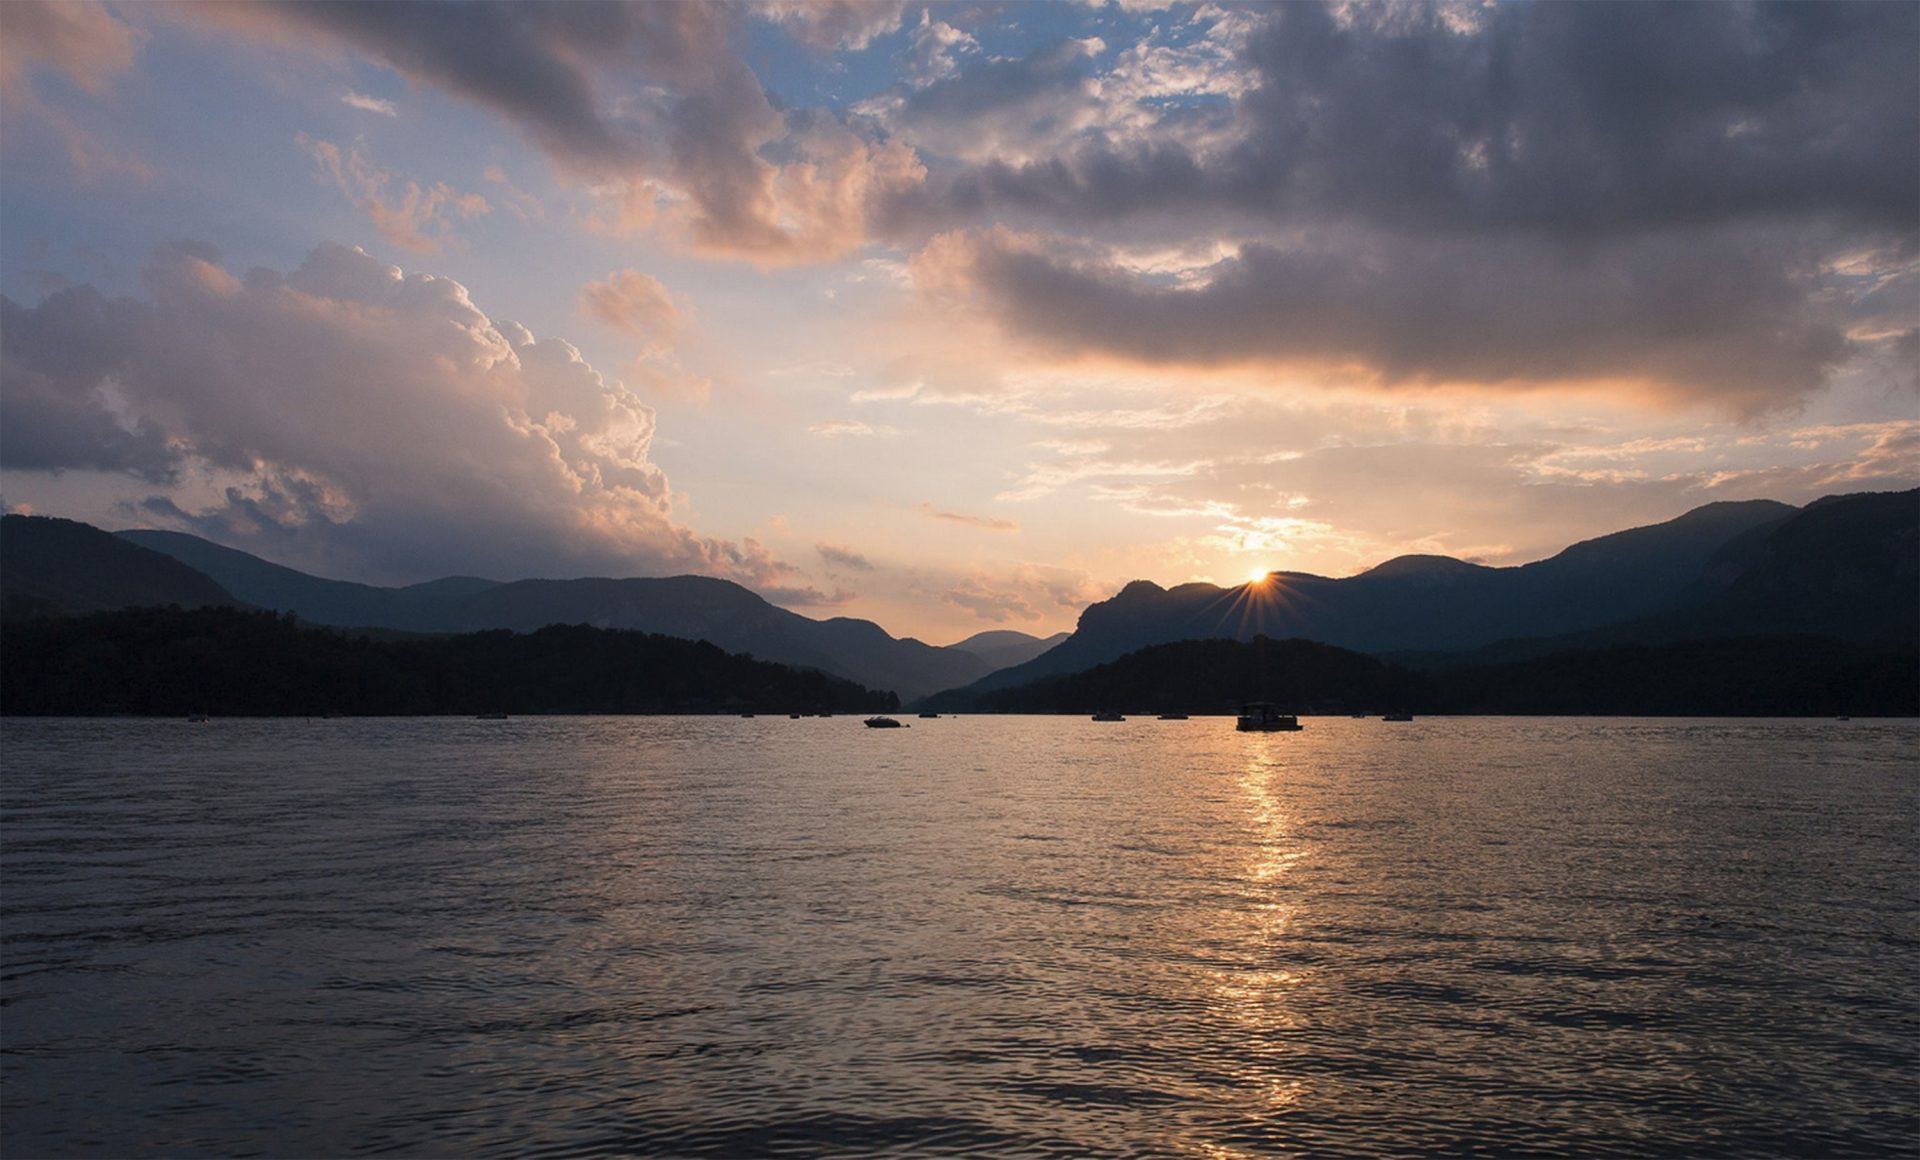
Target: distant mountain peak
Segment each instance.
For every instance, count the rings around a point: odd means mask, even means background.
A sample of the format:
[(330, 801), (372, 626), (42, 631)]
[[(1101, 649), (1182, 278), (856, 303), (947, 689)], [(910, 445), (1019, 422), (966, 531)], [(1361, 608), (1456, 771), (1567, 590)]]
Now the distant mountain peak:
[(1167, 591), (1163, 587), (1149, 580), (1137, 579), (1124, 586), (1112, 599), (1116, 601), (1148, 599), (1164, 595)]
[(1430, 554), (1410, 554), (1395, 557), (1357, 575), (1377, 579), (1396, 578), (1443, 578), (1467, 575), (1488, 570), (1487, 566), (1471, 563), (1447, 556)]

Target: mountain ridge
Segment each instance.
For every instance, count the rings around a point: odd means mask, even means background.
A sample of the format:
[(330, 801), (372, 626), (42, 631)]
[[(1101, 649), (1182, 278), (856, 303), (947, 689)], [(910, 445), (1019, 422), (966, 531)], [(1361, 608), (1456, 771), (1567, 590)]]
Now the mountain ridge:
[[(1304, 638), (1366, 653), (1454, 653), (1535, 639), (1607, 634), (1609, 627), (1676, 612), (1707, 599), (1702, 579), (1718, 567), (1728, 586), (1753, 569), (1770, 535), (1805, 512), (1777, 501), (1755, 500), (1704, 504), (1668, 521), (1624, 530), (1572, 544), (1550, 558), (1507, 568), (1493, 568), (1444, 557), (1402, 556), (1344, 580), (1291, 572), (1273, 572), (1262, 582), (1227, 588), (1195, 583), (1168, 589), (1145, 579), (1130, 582), (1109, 599), (1087, 607), (1070, 640), (1024, 664), (1000, 670), (964, 689), (947, 691), (929, 704), (957, 707), (978, 694), (1087, 669), (1151, 645), (1198, 639)], [(1915, 509), (1915, 493), (1866, 493), (1883, 511)], [(1723, 628), (1751, 627), (1760, 611), (1725, 612)], [(1836, 496), (1808, 509), (1845, 509), (1861, 497)], [(1687, 630), (1670, 623), (1662, 640), (1684, 638)], [(1828, 630), (1808, 621), (1804, 630), (1818, 635)]]
[(497, 580), (450, 576), (397, 589), (313, 576), (183, 532), (133, 530), (115, 533), (121, 539), (171, 555), (197, 567), (253, 605), (292, 612), (309, 622), (337, 627), (394, 629), (419, 633), (459, 633), (501, 629), (525, 633), (553, 624), (581, 624), (708, 641), (726, 650), (819, 671), (911, 698), (972, 681), (991, 671), (992, 666), (971, 653), (937, 648), (910, 637), (896, 639), (872, 622), (843, 616), (818, 621), (778, 607), (743, 586), (715, 576)]

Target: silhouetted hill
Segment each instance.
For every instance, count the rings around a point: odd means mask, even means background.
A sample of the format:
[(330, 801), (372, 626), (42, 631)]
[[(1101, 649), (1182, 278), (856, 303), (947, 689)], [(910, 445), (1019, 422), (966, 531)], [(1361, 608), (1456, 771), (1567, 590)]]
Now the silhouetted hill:
[(1893, 650), (1912, 649), (1920, 639), (1920, 491), (1829, 496), (1778, 520), (1759, 525), (1725, 543), (1709, 560), (1699, 576), (1666, 610), (1575, 633), (1509, 640), (1459, 653), (1392, 652), (1383, 657), (1420, 668), (1449, 668), (1520, 661), (1555, 653), (1687, 640), (1768, 635), (1826, 636)]
[(8, 515), (0, 519), (0, 606), (8, 617), (49, 613), (81, 613), (132, 606), (179, 606), (234, 605), (237, 598), (212, 579), (173, 557), (124, 541), (81, 522), (39, 516)]
[(1913, 645), (1920, 636), (1920, 489), (1896, 493), (1867, 493), (1826, 497), (1782, 522), (1755, 543), (1731, 545), (1711, 562), (1697, 594), (1698, 619), (1716, 630), (1771, 630)]
[(324, 625), (385, 627), (417, 632), (445, 631), (444, 607), (449, 603), (494, 586), (499, 582), (471, 577), (450, 577), (405, 587), (389, 588), (316, 577), (183, 532), (137, 529), (116, 533), (120, 538), (170, 556), (210, 576), (242, 601), (262, 608), (293, 611), (302, 619)]
[(1417, 672), (1346, 650), (1302, 640), (1275, 641), (1259, 635), (1251, 641), (1195, 640), (1150, 647), (1080, 673), (974, 694), (959, 689), (928, 700), (932, 708), (996, 712), (1089, 713), (1110, 708), (1129, 713), (1223, 713), (1248, 700), (1274, 701), (1286, 711), (1671, 716), (1920, 716), (1920, 653), (1889, 651), (1829, 639), (1778, 636), (1623, 646), (1558, 654), (1516, 663), (1474, 666), (1441, 673)]
[(524, 632), (551, 623), (588, 623), (599, 627), (630, 629), (709, 641), (727, 650), (845, 676), (868, 686), (893, 690), (906, 699), (978, 678), (989, 670), (985, 662), (969, 653), (931, 646), (912, 638), (894, 639), (873, 622), (845, 617), (817, 621), (777, 607), (736, 583), (709, 577), (684, 576), (665, 578), (553, 580), (522, 580), (477, 593), (452, 606), (449, 626), (460, 631), (502, 627)]
[(0, 659), (0, 705), (7, 714), (250, 715), (399, 714), (733, 712), (875, 712), (897, 708), (897, 698), (819, 673), (728, 654), (708, 643), (640, 633), (557, 625), (524, 635), (504, 631), (382, 642), (334, 630), (301, 627), (291, 616), (227, 609), (141, 608), (70, 618), (42, 618), (10, 625)]
[(1031, 661), (992, 674), (977, 685), (980, 690), (1009, 687), (1054, 674), (1081, 671), (1148, 645), (1196, 639), (1304, 638), (1368, 653), (1396, 650), (1465, 650), (1509, 638), (1569, 633), (1638, 616), (1669, 606), (1686, 592), (1721, 546), (1752, 529), (1778, 521), (1796, 509), (1770, 501), (1708, 504), (1666, 523), (1619, 532), (1573, 545), (1550, 559), (1511, 568), (1492, 568), (1434, 556), (1402, 556), (1351, 578), (1333, 579), (1301, 573), (1274, 572), (1263, 583), (1227, 588), (1197, 582), (1166, 589), (1147, 581), (1134, 581), (1109, 600), (1088, 607), (1070, 639)]
[(1060, 632), (1043, 639), (1026, 633), (1012, 630), (990, 630), (978, 633), (946, 647), (975, 655), (988, 664), (990, 668), (997, 669), (1026, 662), (1068, 639), (1070, 633)]
[(396, 589), (317, 578), (181, 532), (129, 531), (120, 536), (203, 567), (258, 606), (293, 612), (303, 620), (342, 627), (393, 628), (416, 632), (472, 632), (498, 628), (528, 633), (550, 624), (584, 624), (708, 641), (724, 649), (782, 663), (818, 669), (909, 698), (976, 680), (993, 667), (971, 653), (891, 637), (872, 622), (844, 617), (817, 621), (773, 605), (737, 583), (708, 577), (493, 581), (458, 576)]

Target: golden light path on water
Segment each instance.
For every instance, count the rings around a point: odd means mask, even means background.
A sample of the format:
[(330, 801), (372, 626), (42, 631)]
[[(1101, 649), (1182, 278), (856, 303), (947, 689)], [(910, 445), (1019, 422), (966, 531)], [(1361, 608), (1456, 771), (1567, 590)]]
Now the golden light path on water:
[(1920, 1004), (1906, 951), (1920, 943), (1919, 727), (1915, 723), (1305, 719), (1302, 733), (1237, 734), (1229, 717), (1099, 723), (1067, 718), (945, 718), (874, 732), (854, 720), (759, 718), (163, 722), (5, 720), (9, 776), (0, 782), (9, 1066), (0, 1072), (9, 1153), (46, 1154), (986, 1155), (1239, 1157), (1487, 1152), (1552, 1156), (1889, 1152), (1911, 1147)]

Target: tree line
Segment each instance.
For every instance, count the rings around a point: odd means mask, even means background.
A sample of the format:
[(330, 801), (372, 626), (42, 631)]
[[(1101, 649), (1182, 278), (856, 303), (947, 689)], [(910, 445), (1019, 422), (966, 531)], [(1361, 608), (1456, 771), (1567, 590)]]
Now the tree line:
[(265, 716), (596, 713), (881, 712), (898, 709), (898, 696), (824, 674), (732, 654), (708, 643), (639, 632), (557, 625), (524, 635), (502, 630), (457, 635), (377, 638), (363, 633), (305, 626), (290, 614), (212, 607), (189, 610), (170, 607), (125, 609), (77, 617), (43, 617), (7, 621), (0, 643), (0, 713), (19, 715), (214, 715)]
[(1137, 713), (1224, 713), (1245, 701), (1270, 701), (1296, 713), (1415, 713), (1665, 716), (1920, 716), (1920, 655), (1807, 636), (1748, 637), (1651, 645), (1632, 644), (1439, 671), (1416, 670), (1316, 642), (1260, 637), (1244, 643), (1225, 639), (1185, 641), (1145, 648), (1084, 672), (980, 694), (964, 707), (983, 712), (1087, 713), (1108, 709)]

